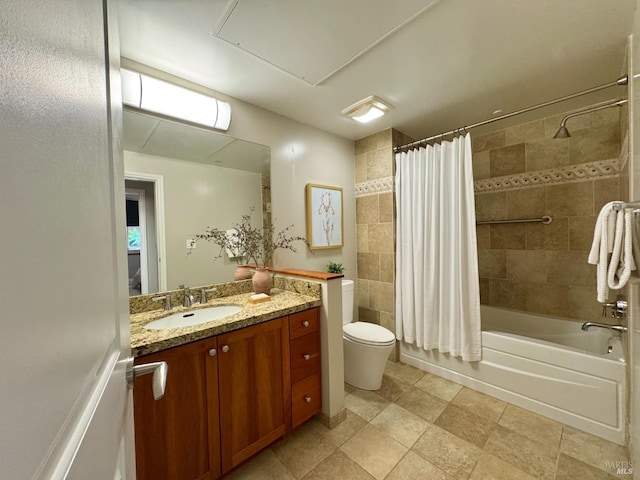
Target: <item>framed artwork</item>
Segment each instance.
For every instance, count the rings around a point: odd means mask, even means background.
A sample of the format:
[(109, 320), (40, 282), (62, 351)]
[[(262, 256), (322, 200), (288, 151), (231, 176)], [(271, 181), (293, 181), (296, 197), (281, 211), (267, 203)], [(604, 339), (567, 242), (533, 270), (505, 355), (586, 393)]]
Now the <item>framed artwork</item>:
[(320, 249), (339, 248), (343, 247), (343, 188), (312, 184), (306, 184), (306, 212), (307, 238), (311, 249)]

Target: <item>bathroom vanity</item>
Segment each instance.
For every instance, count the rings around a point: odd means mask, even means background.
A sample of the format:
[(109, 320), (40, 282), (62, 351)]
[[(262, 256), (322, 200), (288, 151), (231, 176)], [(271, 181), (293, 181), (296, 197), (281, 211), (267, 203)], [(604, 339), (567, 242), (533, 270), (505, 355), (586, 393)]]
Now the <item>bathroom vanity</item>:
[(223, 304), (244, 305), (241, 312), (224, 319), (203, 325), (163, 330), (145, 330), (143, 325), (170, 312), (155, 311), (132, 315), (132, 350), (138, 364), (161, 361), (167, 362), (168, 370), (165, 396), (154, 401), (150, 376), (136, 377), (134, 391), (137, 479), (215, 479), (225, 474), (318, 412), (321, 406), (319, 313), (319, 299), (285, 291), (273, 291), (272, 301), (254, 305), (247, 304), (249, 294), (241, 294), (212, 300), (208, 305)]

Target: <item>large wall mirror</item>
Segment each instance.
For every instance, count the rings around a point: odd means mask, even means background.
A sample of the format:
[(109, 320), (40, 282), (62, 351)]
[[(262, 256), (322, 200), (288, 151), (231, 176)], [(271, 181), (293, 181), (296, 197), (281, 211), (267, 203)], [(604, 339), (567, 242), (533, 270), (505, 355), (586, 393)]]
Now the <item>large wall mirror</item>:
[(236, 263), (225, 254), (216, 260), (220, 248), (205, 241), (196, 242), (195, 248), (189, 248), (189, 243), (197, 233), (203, 233), (206, 227), (230, 229), (241, 220), (242, 215), (250, 213), (254, 225), (268, 226), (271, 222), (270, 207), (270, 151), (268, 147), (237, 139), (206, 129), (155, 116), (134, 109), (124, 108), (124, 158), (126, 189), (129, 278), (130, 295), (177, 289), (179, 285), (193, 286), (232, 281)]

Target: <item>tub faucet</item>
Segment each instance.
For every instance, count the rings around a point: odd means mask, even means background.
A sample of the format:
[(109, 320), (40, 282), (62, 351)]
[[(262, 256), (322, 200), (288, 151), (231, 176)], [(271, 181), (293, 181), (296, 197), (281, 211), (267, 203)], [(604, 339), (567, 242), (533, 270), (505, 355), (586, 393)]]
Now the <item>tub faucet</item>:
[(191, 294), (189, 287), (185, 287), (184, 285), (180, 285), (179, 287), (184, 289), (184, 299), (183, 306), (186, 307), (191, 307), (195, 302), (195, 298), (193, 294)]
[(582, 326), (582, 330), (587, 331), (591, 327), (597, 327), (602, 328), (609, 329), (622, 333), (627, 331), (627, 327), (626, 327), (622, 325), (614, 325), (604, 324), (593, 322), (585, 322)]

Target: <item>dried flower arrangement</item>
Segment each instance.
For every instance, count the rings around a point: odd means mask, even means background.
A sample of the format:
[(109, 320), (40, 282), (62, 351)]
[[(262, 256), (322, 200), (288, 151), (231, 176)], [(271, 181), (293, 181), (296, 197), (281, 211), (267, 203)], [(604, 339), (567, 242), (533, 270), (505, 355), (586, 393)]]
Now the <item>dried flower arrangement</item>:
[(251, 214), (246, 214), (242, 216), (241, 222), (233, 225), (230, 231), (222, 230), (212, 227), (206, 227), (205, 233), (194, 235), (195, 240), (205, 240), (220, 246), (220, 253), (214, 258), (220, 258), (225, 250), (234, 251), (236, 261), (240, 264), (245, 262), (254, 264), (255, 266), (265, 268), (273, 266), (273, 255), (276, 250), (281, 249), (297, 252), (294, 242), (300, 241), (309, 246), (306, 238), (299, 236), (293, 236), (288, 233), (294, 225), (290, 225), (276, 233), (272, 223), (269, 228), (264, 229), (251, 226)]

